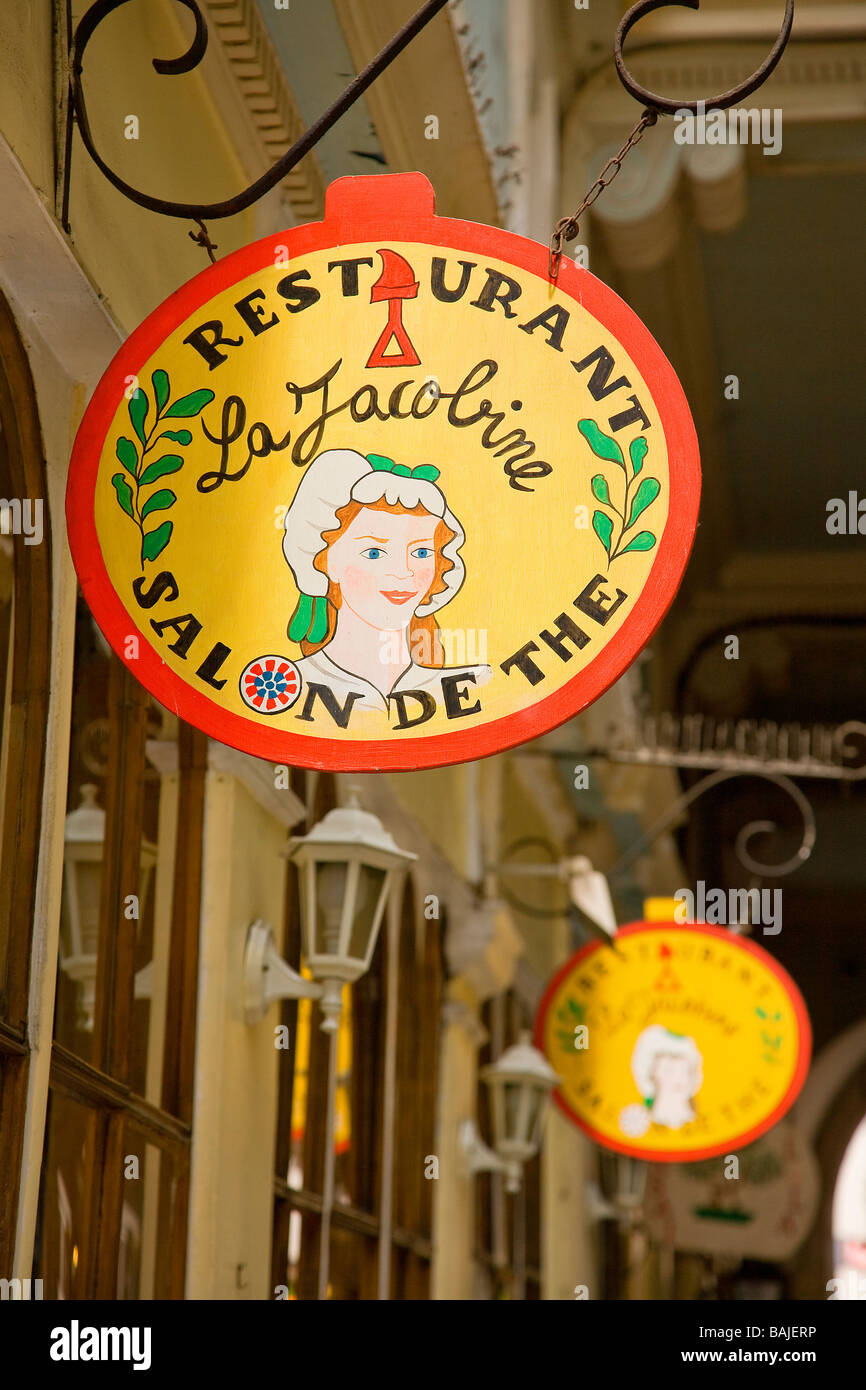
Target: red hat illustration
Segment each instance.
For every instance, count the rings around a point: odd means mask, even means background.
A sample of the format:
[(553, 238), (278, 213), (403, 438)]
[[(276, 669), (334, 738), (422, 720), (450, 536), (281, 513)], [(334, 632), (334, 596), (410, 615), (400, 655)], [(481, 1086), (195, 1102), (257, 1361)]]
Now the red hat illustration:
[[(385, 301), (389, 303), (388, 320), (367, 362), (367, 367), (410, 366), (420, 365), (420, 360), (402, 322), (402, 308), (400, 300), (417, 297), (419, 284), (408, 261), (395, 251), (386, 248), (377, 250), (382, 260), (382, 272), (371, 288), (370, 303)], [(401, 351), (385, 356), (385, 350), (393, 338)]]
[(391, 249), (381, 249), (377, 252), (383, 260), (383, 270), (371, 289), (371, 302), (401, 298), (415, 298), (420, 285), (414, 278), (414, 271), (406, 259)]

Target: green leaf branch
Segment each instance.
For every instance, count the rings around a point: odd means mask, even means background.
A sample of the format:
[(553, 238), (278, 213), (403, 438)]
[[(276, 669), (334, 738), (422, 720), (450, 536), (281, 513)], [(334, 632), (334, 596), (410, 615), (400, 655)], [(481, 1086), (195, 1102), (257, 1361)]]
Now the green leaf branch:
[(578, 421), (578, 428), (595, 456), (620, 468), (623, 474), (622, 503), (620, 508), (612, 498), (608, 479), (602, 472), (594, 475), (591, 481), (593, 497), (608, 510), (595, 509), (592, 518), (592, 528), (608, 555), (608, 563), (629, 552), (651, 550), (656, 544), (656, 534), (647, 530), (634, 531), (635, 523), (660, 494), (660, 483), (654, 476), (641, 476), (648, 448), (646, 438), (642, 436), (630, 441), (628, 465), (617, 440), (603, 433), (595, 421), (586, 419)]
[(124, 471), (113, 474), (111, 481), (120, 507), (136, 524), (140, 533), (140, 564), (143, 572), (145, 561), (154, 561), (171, 540), (173, 522), (166, 518), (145, 529), (145, 522), (156, 513), (168, 511), (177, 500), (175, 492), (167, 487), (146, 493), (154, 483), (180, 470), (184, 461), (179, 453), (164, 453), (146, 463), (147, 457), (165, 440), (185, 448), (192, 440), (191, 430), (161, 428), (167, 420), (194, 418), (214, 397), (214, 392), (206, 388), (198, 389), (170, 403), (170, 380), (165, 370), (157, 369), (151, 377), (155, 413), (152, 425), (147, 428), (151, 402), (143, 388), (137, 386), (128, 403), (129, 419), (135, 439), (121, 435), (116, 444), (116, 456)]

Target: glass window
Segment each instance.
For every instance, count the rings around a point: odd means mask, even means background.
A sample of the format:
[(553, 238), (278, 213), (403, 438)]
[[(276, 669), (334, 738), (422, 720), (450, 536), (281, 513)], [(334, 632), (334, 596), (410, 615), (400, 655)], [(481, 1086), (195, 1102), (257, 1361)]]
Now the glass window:
[[(77, 618), (61, 933), (51, 1073), (51, 1108), (43, 1174), (37, 1259), (54, 1297), (134, 1299), (183, 1297), (193, 1066), (206, 738), (163, 712), (108, 650), (82, 601)], [(178, 771), (164, 780), (147, 758), (147, 742), (154, 737), (177, 744)], [(64, 1243), (64, 1221), (74, 1228), (75, 1261)], [(91, 1234), (78, 1238), (78, 1220)], [(85, 1249), (88, 1237), (99, 1246)]]
[(55, 1090), (49, 1098), (49, 1104), (34, 1275), (43, 1280), (43, 1294), (46, 1299), (79, 1299), (85, 1296), (87, 1262), (90, 1255), (89, 1242), (95, 1224), (89, 1206), (92, 1194), (88, 1176), (93, 1163), (97, 1140), (96, 1111)]

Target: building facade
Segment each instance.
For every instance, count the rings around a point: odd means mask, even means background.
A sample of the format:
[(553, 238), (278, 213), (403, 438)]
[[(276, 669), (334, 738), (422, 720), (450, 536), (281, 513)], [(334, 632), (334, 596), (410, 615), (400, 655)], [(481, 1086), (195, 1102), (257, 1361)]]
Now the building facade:
[[(767, 413), (722, 420), (728, 371), (768, 399), (782, 379), (752, 345), (733, 366), (719, 302), (750, 254), (749, 230), (778, 227), (777, 193), (823, 178), (840, 220), (863, 179), (862, 111), (854, 94), (866, 40), (853, 19), (836, 34), (810, 10), (812, 29), (773, 82), (794, 134), (775, 183), (760, 151), (680, 149), (670, 132), (653, 132), (580, 237), (592, 268), (635, 306), (682, 374), (702, 439), (708, 523), (679, 602), (646, 657), (585, 714), (532, 749), (434, 771), (348, 777), (273, 766), (212, 741), (155, 702), (109, 650), (80, 596), (65, 536), (64, 496), (71, 445), (90, 393), (121, 342), (156, 305), (208, 263), (187, 222), (155, 216), (126, 200), (87, 158), (76, 131), (67, 147), (67, 6), (45, 0), (0, 12), (0, 497), (21, 506), (0, 538), (0, 1277), (41, 1279), (47, 1299), (446, 1299), (694, 1296), (735, 1267), (707, 1252), (669, 1248), (612, 1205), (625, 1178), (555, 1109), (517, 1195), (494, 1173), (472, 1172), (461, 1137), (469, 1120), (492, 1142), (483, 1069), (530, 1027), (545, 983), (585, 937), (556, 880), (541, 877), (517, 897), (503, 868), (525, 853), (553, 862), (578, 851), (608, 870), (684, 790), (674, 766), (585, 759), (589, 783), (576, 776), (581, 752), (640, 737), (642, 718), (663, 713), (844, 722), (859, 713), (816, 675), (815, 645), (837, 636), (827, 660), (847, 662), (866, 615), (860, 555), (809, 537), (802, 503), (782, 503), (782, 530), (810, 565), (808, 581), (778, 538), (764, 546), (755, 519), (736, 520), (746, 485), (740, 460), (749, 429), (769, 447)], [(248, 211), (209, 226), (219, 257), (274, 230), (322, 217), (325, 185), (342, 174), (422, 169), (435, 185), (438, 212), (547, 240), (556, 218), (572, 210), (636, 117), (608, 62), (617, 7), (460, 1), (441, 15), (286, 180)], [(225, 196), (247, 184), (283, 152), (416, 7), (399, 0), (282, 6), (254, 0), (202, 0), (210, 38), (205, 62), (184, 77), (159, 77), (151, 59), (176, 57), (190, 44), (189, 14), (170, 0), (145, 0), (109, 16), (89, 47), (84, 76), (92, 127), (108, 161), (137, 187), (193, 201)], [(369, 972), (347, 990), (335, 1054), (335, 1125), (328, 1133), (329, 1048), (310, 1000), (276, 1002), (253, 1024), (244, 1015), (244, 960), (250, 927), (267, 923), (286, 962), (303, 970), (297, 874), (286, 846), (351, 797), (350, 787), (414, 860), (390, 906)], [(821, 1207), (784, 1275), (798, 1296), (813, 1296), (828, 1276), (834, 1177), (861, 1111), (866, 1048), (860, 1003), (831, 1018), (834, 983), (825, 978), (817, 1035), (824, 1066), (799, 1108), (822, 1169)], [(667, 895), (703, 876), (733, 882), (732, 844), (756, 803), (733, 795), (656, 836), (615, 887), (620, 921), (640, 918), (644, 895)], [(644, 59), (647, 83), (663, 88), (677, 54), (677, 77), (736, 74), (765, 50), (763, 18), (743, 40), (733, 7), (693, 51), (661, 23)], [(851, 869), (824, 861), (790, 910), (802, 922), (835, 884), (834, 950), (860, 979), (863, 952), (849, 939), (864, 885)], [(791, 931), (778, 951), (794, 975), (809, 969), (809, 948)], [(721, 660), (723, 637), (748, 630), (757, 636), (739, 667)], [(821, 123), (834, 122), (850, 151), (837, 169), (820, 142)], [(804, 662), (810, 696), (799, 716), (794, 663)], [(848, 319), (819, 310), (823, 340)], [(743, 232), (723, 273), (718, 245)], [(823, 826), (839, 824), (828, 791)], [(764, 476), (761, 515), (775, 494)]]

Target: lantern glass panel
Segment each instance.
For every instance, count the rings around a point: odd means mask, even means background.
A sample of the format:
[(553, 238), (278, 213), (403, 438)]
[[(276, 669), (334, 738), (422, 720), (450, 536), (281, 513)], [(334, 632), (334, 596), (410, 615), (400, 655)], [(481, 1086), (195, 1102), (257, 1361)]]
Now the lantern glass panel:
[[(98, 946), (100, 899), (102, 872), (101, 860), (76, 859), (68, 866), (66, 878), (73, 877), (74, 883), (65, 882), (62, 903), (65, 932), (62, 939), (62, 948), (66, 956), (85, 954), (96, 955)], [(75, 907), (69, 900), (70, 893), (74, 893), (76, 900)], [(80, 940), (75, 938), (75, 925), (80, 929)]]
[(547, 1093), (535, 1087), (532, 1094), (531, 1119), (528, 1134), (529, 1142), (533, 1150), (537, 1150), (541, 1141), (541, 1135), (546, 1113), (547, 1101)]
[(102, 869), (99, 858), (67, 857), (64, 870), (61, 910), (60, 954), (63, 967), (58, 973), (54, 1031), (58, 1042), (88, 1060), (92, 1060), (92, 1014), (95, 997)]
[(341, 861), (320, 863), (317, 867), (315, 940), (313, 944), (313, 955), (342, 955), (340, 939), (340, 927), (349, 871), (348, 863)]
[(358, 888), (352, 923), (348, 953), (353, 959), (362, 960), (366, 958), (373, 921), (386, 876), (386, 870), (361, 864), (358, 881)]
[(506, 1082), (504, 1086), (505, 1095), (506, 1125), (504, 1138), (509, 1142), (530, 1143), (534, 1140), (543, 1095), (539, 1089), (524, 1082)]

